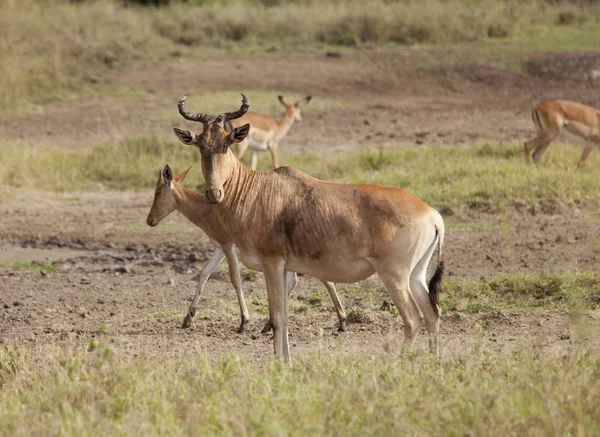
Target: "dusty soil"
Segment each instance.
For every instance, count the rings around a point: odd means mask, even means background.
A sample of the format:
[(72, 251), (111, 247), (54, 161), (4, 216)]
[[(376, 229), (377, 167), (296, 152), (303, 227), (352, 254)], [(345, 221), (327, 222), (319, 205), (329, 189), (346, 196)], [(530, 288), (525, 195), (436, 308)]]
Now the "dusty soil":
[[(598, 102), (600, 87), (584, 73), (600, 62), (599, 53), (533, 55), (521, 73), (459, 61), (424, 69), (409, 68), (424, 55), (409, 50), (392, 53), (366, 50), (332, 58), (319, 54), (235, 61), (182, 62), (120, 71), (105, 79), (119, 89), (134, 90), (138, 98), (127, 100), (112, 97), (50, 103), (31, 115), (0, 115), (0, 137), (62, 147), (88, 147), (92, 144), (149, 131), (171, 136), (170, 126), (183, 124), (174, 114), (172, 121), (157, 121), (156, 114), (185, 92), (247, 90), (307, 93), (348, 104), (344, 109), (306, 115), (302, 125), (294, 127), (282, 147), (288, 154), (315, 148), (326, 153), (347, 149), (384, 146), (397, 147), (425, 143), (456, 145), (466, 142), (523, 140), (533, 135), (529, 112), (540, 99), (562, 97), (590, 103)], [(259, 333), (266, 318), (263, 276), (243, 282), (252, 321), (246, 333), (236, 334), (239, 313), (227, 274), (219, 273), (207, 285), (194, 325), (188, 330), (178, 329), (195, 289), (194, 277), (212, 253), (207, 237), (176, 213), (154, 230), (144, 224), (152, 200), (150, 193), (73, 193), (63, 196), (31, 195), (0, 204), (0, 264), (14, 261), (47, 263), (51, 261), (63, 267), (61, 271), (45, 272), (0, 268), (0, 345), (39, 345), (70, 339), (85, 341), (102, 335), (131, 354), (191, 349), (215, 358), (238, 351), (259, 362), (271, 355), (270, 337)], [(502, 275), (597, 269), (600, 263), (597, 241), (600, 230), (600, 210), (565, 209), (550, 214), (534, 210), (513, 211), (500, 215), (466, 208), (446, 213), (447, 233), (446, 250), (447, 270), (449, 277), (487, 278)], [(317, 308), (308, 299), (322, 287), (318, 281), (304, 277), (292, 300), (291, 343), (298, 354), (320, 347), (341, 353), (380, 353), (386, 349), (399, 347), (401, 325), (390, 312), (380, 310), (386, 298), (385, 292), (357, 296), (349, 291), (341, 293), (347, 312), (360, 308), (367, 316), (366, 323), (350, 324), (346, 333), (336, 332), (336, 318), (327, 299)], [(444, 354), (462, 352), (481, 342), (510, 347), (523, 339), (533, 339), (548, 348), (566, 348), (573, 342), (575, 326), (567, 314), (535, 314), (523, 316), (489, 315), (443, 318)], [(596, 336), (575, 336), (600, 351)], [(380, 280), (373, 278), (358, 286), (381, 288)], [(598, 328), (598, 316), (588, 315), (585, 324)], [(419, 348), (425, 349), (426, 335), (419, 336)]]

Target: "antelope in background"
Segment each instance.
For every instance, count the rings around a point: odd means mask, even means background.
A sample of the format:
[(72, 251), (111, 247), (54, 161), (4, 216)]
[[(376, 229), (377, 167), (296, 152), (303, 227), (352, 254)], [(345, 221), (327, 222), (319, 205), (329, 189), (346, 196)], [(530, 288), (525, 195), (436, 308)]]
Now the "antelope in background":
[[(204, 128), (201, 134), (175, 128), (174, 132), (183, 143), (198, 147), (201, 155), (202, 171), (206, 181), (206, 197), (212, 204), (217, 217), (240, 250), (242, 260), (247, 266), (260, 265), (265, 274), (270, 320), (272, 324), (275, 355), (286, 361), (290, 360), (288, 333), (288, 294), (286, 290), (286, 272), (291, 271), (307, 274), (323, 281), (354, 283), (377, 273), (397, 306), (404, 325), (405, 347), (411, 349), (424, 317), (429, 336), (430, 351), (437, 355), (440, 317), (439, 296), (443, 271), (442, 252), (444, 237), (444, 224), (441, 215), (422, 201), (401, 189), (369, 185), (331, 183), (318, 180), (292, 168), (285, 167), (269, 172), (256, 172), (245, 167), (233, 154), (230, 145), (244, 141), (250, 130), (250, 124), (236, 127), (228, 134), (224, 128), (225, 122), (241, 118), (250, 107), (244, 94), (239, 111), (221, 114), (213, 118), (204, 114), (190, 114), (183, 108), (187, 95), (179, 101), (179, 112), (185, 119), (202, 123)], [(426, 280), (427, 265), (438, 247), (438, 265), (428, 287)]]
[(544, 102), (532, 111), (532, 118), (540, 133), (535, 139), (525, 143), (524, 148), (526, 163), (531, 164), (530, 156), (533, 149), (533, 160), (536, 164), (540, 164), (541, 158), (551, 142), (557, 138), (563, 131), (581, 138), (585, 141), (583, 152), (577, 165), (577, 171), (581, 168), (594, 146), (600, 144), (600, 110), (574, 102), (557, 100)]
[[(212, 205), (202, 194), (187, 188), (182, 185), (191, 167), (174, 178), (168, 164), (163, 170), (159, 170), (159, 175), (156, 186), (154, 200), (147, 219), (147, 224), (153, 227), (158, 225), (161, 221), (176, 209), (192, 223), (202, 229), (216, 247), (211, 259), (203, 268), (199, 276), (198, 285), (192, 302), (181, 328), (188, 328), (197, 310), (200, 295), (208, 279), (225, 257), (227, 260), (231, 281), (236, 291), (241, 313), (241, 323), (237, 333), (243, 333), (249, 320), (249, 316), (242, 290), (240, 272), (235, 245), (215, 215)], [(324, 282), (333, 302), (339, 321), (339, 331), (345, 331), (346, 316), (333, 283)], [(286, 282), (290, 295), (298, 283), (297, 273), (287, 272)], [(272, 328), (269, 320), (261, 332), (266, 333)], [(259, 265), (255, 265), (255, 270), (263, 271)]]
[(279, 167), (278, 156), (278, 149), (280, 141), (286, 136), (295, 121), (302, 121), (301, 108), (307, 104), (313, 98), (309, 95), (291, 104), (286, 101), (284, 97), (280, 95), (278, 98), (280, 103), (287, 109), (280, 121), (277, 121), (271, 117), (253, 112), (248, 112), (238, 119), (233, 119), (225, 123), (225, 128), (229, 131), (246, 124), (250, 124), (250, 132), (244, 140), (236, 144), (237, 148), (236, 156), (240, 161), (248, 147), (251, 151), (251, 163), (250, 168), (254, 170), (256, 169), (258, 158), (258, 152), (270, 150), (274, 168)]

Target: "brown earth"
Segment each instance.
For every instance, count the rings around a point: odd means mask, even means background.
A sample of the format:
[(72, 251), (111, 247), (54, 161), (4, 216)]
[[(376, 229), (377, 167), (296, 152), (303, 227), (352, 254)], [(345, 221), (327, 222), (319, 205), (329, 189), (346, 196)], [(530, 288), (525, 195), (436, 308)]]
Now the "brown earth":
[[(419, 70), (411, 66), (437, 54), (404, 50), (397, 51), (357, 50), (338, 59), (317, 54), (235, 61), (176, 62), (145, 68), (128, 68), (105, 78), (117, 89), (136, 91), (135, 98), (102, 97), (47, 104), (36, 113), (0, 116), (0, 137), (62, 147), (83, 147), (150, 130), (166, 136), (178, 119), (157, 122), (156, 114), (185, 92), (247, 90), (308, 93), (349, 105), (344, 109), (306, 115), (302, 126), (295, 126), (282, 147), (290, 154), (306, 149), (331, 151), (383, 146), (398, 147), (424, 143), (458, 144), (487, 141), (522, 141), (533, 134), (529, 109), (544, 98), (562, 97), (590, 103), (599, 101), (598, 83), (585, 76), (588, 70), (600, 62), (600, 53), (536, 55), (524, 60), (522, 72), (454, 61)], [(64, 267), (63, 271), (43, 272), (0, 267), (0, 345), (40, 345), (67, 339), (86, 341), (102, 335), (133, 355), (145, 350), (169, 352), (190, 348), (214, 359), (235, 351), (261, 362), (272, 353), (269, 336), (258, 334), (267, 316), (263, 276), (243, 282), (253, 321), (245, 334), (236, 334), (239, 313), (230, 281), (223, 272), (208, 283), (194, 324), (189, 330), (178, 329), (196, 286), (193, 279), (212, 252), (207, 238), (176, 213), (154, 230), (144, 225), (152, 193), (103, 193), (20, 196), (0, 205), (0, 265), (11, 262), (52, 261)], [(564, 209), (548, 214), (534, 209), (495, 214), (465, 207), (445, 216), (448, 229), (446, 246), (447, 272), (450, 277), (487, 278), (503, 275), (598, 269), (600, 255), (596, 239), (600, 232), (599, 210)], [(315, 280), (303, 277), (291, 303), (291, 342), (295, 351), (307, 352), (319, 347), (341, 353), (381, 353), (384, 349), (400, 347), (400, 324), (390, 311), (380, 310), (386, 299), (378, 279), (372, 278), (358, 286), (377, 291), (356, 294), (350, 289), (340, 292), (347, 311), (360, 309), (367, 323), (350, 324), (348, 332), (339, 334), (329, 300), (320, 293), (322, 305), (310, 298), (323, 287)], [(552, 349), (570, 345), (575, 325), (567, 314), (535, 314), (521, 316), (493, 314), (443, 318), (444, 354), (468, 350), (481, 342), (510, 347), (523, 339), (533, 339)], [(586, 343), (600, 350), (596, 337), (582, 336)], [(586, 318), (587, 325), (599, 327), (598, 317), (592, 314)], [(419, 336), (419, 348), (425, 349), (425, 335)]]

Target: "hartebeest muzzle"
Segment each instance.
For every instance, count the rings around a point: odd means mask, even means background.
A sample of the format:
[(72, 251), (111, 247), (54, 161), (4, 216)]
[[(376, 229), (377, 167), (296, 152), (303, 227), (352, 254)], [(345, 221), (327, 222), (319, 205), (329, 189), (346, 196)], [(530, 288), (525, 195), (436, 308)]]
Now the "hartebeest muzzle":
[(206, 196), (210, 203), (215, 204), (217, 204), (221, 202), (223, 198), (223, 190), (221, 189), (213, 188), (211, 189), (207, 189), (206, 192)]

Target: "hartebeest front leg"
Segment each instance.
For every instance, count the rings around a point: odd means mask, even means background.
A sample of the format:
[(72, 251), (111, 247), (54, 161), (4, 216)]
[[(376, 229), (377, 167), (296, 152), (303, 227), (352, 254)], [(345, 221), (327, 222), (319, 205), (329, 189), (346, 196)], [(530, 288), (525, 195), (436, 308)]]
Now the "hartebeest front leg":
[(237, 333), (243, 333), (245, 329), (245, 325), (249, 322), (249, 314), (246, 305), (242, 289), (242, 282), (240, 274), (240, 269), (238, 260), (234, 245), (224, 248), (228, 264), (230, 278), (236, 292), (240, 308), (241, 318), (241, 323)]
[(268, 298), (269, 318), (273, 328), (274, 351), (276, 356), (286, 362), (290, 361), (288, 330), (288, 299), (286, 287), (285, 268), (285, 260), (271, 260), (263, 260), (264, 272)]
[[(288, 302), (293, 291), (296, 287), (298, 283), (298, 277), (296, 273), (288, 271), (286, 274), (286, 285), (288, 298)], [(261, 331), (262, 334), (268, 333), (272, 328), (272, 323), (269, 319)]]
[(200, 273), (197, 288), (192, 303), (188, 309), (188, 313), (184, 319), (182, 326), (183, 329), (187, 328), (191, 325), (192, 319), (195, 315), (198, 305), (200, 295), (206, 282), (214, 270), (215, 270), (225, 257), (225, 254), (222, 248), (218, 247), (215, 250), (211, 259), (203, 268)]

